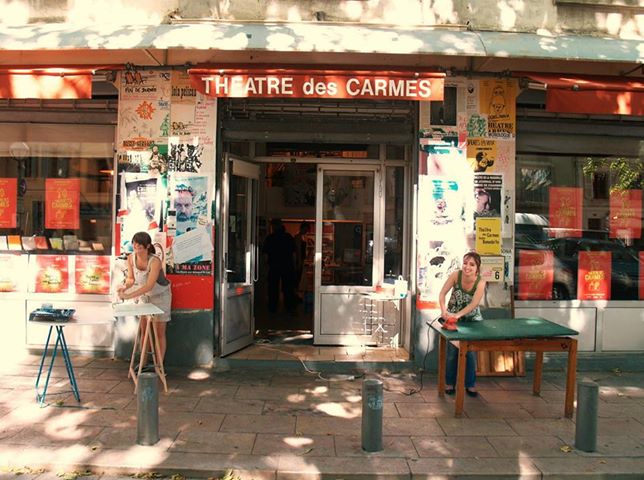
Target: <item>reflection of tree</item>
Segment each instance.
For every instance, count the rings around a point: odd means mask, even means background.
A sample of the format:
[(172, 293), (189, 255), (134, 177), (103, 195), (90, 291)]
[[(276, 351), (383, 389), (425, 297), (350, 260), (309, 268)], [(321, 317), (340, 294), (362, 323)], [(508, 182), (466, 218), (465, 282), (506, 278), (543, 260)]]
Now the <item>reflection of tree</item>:
[(642, 188), (644, 185), (644, 163), (630, 159), (622, 158), (610, 158), (606, 157), (602, 158), (588, 157), (582, 168), (584, 175), (591, 177), (604, 171), (610, 172), (613, 179), (610, 188), (610, 193), (620, 192), (625, 190)]

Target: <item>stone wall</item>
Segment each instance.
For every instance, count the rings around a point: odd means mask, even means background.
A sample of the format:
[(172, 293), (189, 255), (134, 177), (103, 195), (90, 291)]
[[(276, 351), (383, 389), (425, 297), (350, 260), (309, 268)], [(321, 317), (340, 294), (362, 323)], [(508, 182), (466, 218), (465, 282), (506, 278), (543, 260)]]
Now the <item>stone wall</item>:
[(329, 22), (368, 23), (384, 25), (465, 26), (478, 30), (535, 32), (556, 34), (575, 33), (590, 35), (607, 35), (622, 38), (641, 38), (644, 34), (644, 0), (479, 0), (475, 2), (468, 0), (339, 0), (333, 1), (311, 0), (140, 0), (134, 2), (129, 0), (0, 0), (3, 13), (0, 23), (15, 25), (43, 22), (68, 22), (76, 24), (112, 24), (143, 25), (182, 21), (207, 20), (245, 22)]

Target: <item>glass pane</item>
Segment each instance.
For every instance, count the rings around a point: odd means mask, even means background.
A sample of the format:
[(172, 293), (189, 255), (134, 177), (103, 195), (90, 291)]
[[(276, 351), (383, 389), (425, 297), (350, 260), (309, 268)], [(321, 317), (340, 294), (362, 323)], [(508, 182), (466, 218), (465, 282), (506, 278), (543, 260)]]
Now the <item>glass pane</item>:
[(230, 183), (229, 200), (228, 239), (228, 266), (227, 281), (230, 283), (247, 283), (247, 254), (250, 250), (248, 230), (249, 226), (248, 218), (249, 192), (249, 179), (233, 175)]
[[(0, 235), (16, 235), (24, 237), (36, 237), (42, 244), (38, 248), (40, 254), (47, 250), (63, 250), (62, 239), (64, 235), (75, 235), (79, 241), (79, 246), (73, 247), (64, 246), (65, 250), (88, 252), (94, 251), (103, 254), (111, 252), (112, 243), (112, 209), (113, 158), (37, 157), (23, 156), (14, 158), (0, 157), (0, 178), (16, 179), (17, 187), (16, 228), (0, 228)], [(69, 179), (79, 179), (80, 189), (80, 198), (78, 210), (79, 222), (79, 229), (58, 229), (46, 228), (46, 207), (45, 196), (47, 179)]]
[(386, 169), (385, 188), (386, 197), (385, 202), (385, 228), (384, 251), (384, 268), (385, 282), (393, 284), (396, 278), (403, 273), (402, 269), (403, 253), (404, 197), (404, 169), (401, 167), (390, 167)]
[(339, 172), (324, 172), (323, 183), (323, 217), (322, 240), (322, 285), (359, 285), (372, 286), (373, 264), (374, 173), (365, 171)]
[(517, 186), (517, 204), (515, 222), (515, 286), (516, 298), (522, 300), (594, 300), (638, 300), (644, 245), (641, 232), (642, 218), (642, 193), (644, 170), (639, 159), (535, 155), (517, 156), (516, 176)]

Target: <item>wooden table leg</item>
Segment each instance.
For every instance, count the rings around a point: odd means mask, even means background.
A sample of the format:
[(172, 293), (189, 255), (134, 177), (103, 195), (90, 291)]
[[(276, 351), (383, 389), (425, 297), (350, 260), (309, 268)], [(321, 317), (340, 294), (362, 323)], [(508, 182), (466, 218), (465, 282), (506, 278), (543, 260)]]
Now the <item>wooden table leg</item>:
[(439, 397), (445, 397), (445, 381), (446, 359), (446, 353), (447, 341), (442, 335), (438, 335), (439, 341), (438, 369), (438, 391)]
[(165, 372), (164, 370), (163, 359), (160, 358), (160, 352), (158, 336), (157, 329), (157, 322), (149, 321), (152, 322), (152, 334), (154, 342), (154, 347), (153, 358), (155, 370), (161, 381), (164, 388), (164, 392), (167, 393), (168, 392)]
[(465, 389), (466, 356), (468, 349), (468, 342), (460, 341), (459, 344), (458, 363), (456, 385), (455, 416), (459, 416), (463, 413)]
[(574, 408), (574, 402), (576, 383), (577, 344), (577, 339), (569, 339), (566, 388), (565, 405), (565, 417), (570, 418), (572, 417)]
[[(137, 377), (141, 374), (146, 360), (147, 360), (147, 354), (148, 348), (152, 349), (153, 362), (156, 355), (153, 342), (151, 338), (151, 321), (148, 317), (145, 330), (143, 334), (143, 339), (141, 347), (141, 352), (139, 364), (138, 366)], [(137, 393), (137, 382), (135, 382), (135, 388), (134, 392)]]
[(137, 325), (135, 337), (131, 355), (130, 363), (128, 373), (128, 378), (132, 378), (135, 385), (137, 381), (136, 374), (134, 369), (135, 359), (137, 351), (139, 345), (141, 325), (140, 324), (140, 318), (137, 318)]
[(543, 362), (544, 353), (540, 351), (536, 352), (534, 367), (533, 388), (533, 395), (538, 396), (540, 395), (541, 385), (542, 380)]

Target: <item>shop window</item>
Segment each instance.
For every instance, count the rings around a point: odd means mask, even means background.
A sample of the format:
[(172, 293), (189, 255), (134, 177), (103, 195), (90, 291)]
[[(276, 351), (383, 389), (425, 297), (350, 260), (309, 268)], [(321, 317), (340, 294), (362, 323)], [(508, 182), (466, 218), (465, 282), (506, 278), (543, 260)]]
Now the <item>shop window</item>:
[(2, 125), (0, 128), (4, 134), (0, 141), (0, 179), (8, 179), (10, 186), (15, 180), (16, 190), (14, 194), (12, 185), (5, 193), (9, 198), (15, 198), (15, 203), (10, 202), (12, 211), (6, 215), (15, 216), (15, 221), (4, 222), (4, 228), (0, 228), (0, 249), (39, 253), (76, 254), (81, 253), (110, 255), (112, 246), (112, 203), (114, 170), (113, 149), (114, 126), (88, 125), (52, 125), (31, 124), (27, 125)]
[(385, 227), (384, 250), (384, 274), (386, 283), (393, 283), (397, 279), (399, 275), (403, 275), (403, 244), (404, 222), (404, 168), (400, 167), (388, 167), (386, 170), (385, 183)]
[(516, 175), (517, 195), (515, 226), (515, 284), (516, 298), (520, 300), (578, 299), (583, 300), (639, 300), (643, 290), (639, 283), (643, 272), (644, 244), (642, 237), (642, 165), (640, 160), (620, 158), (589, 158), (585, 157), (522, 155), (517, 157)]

